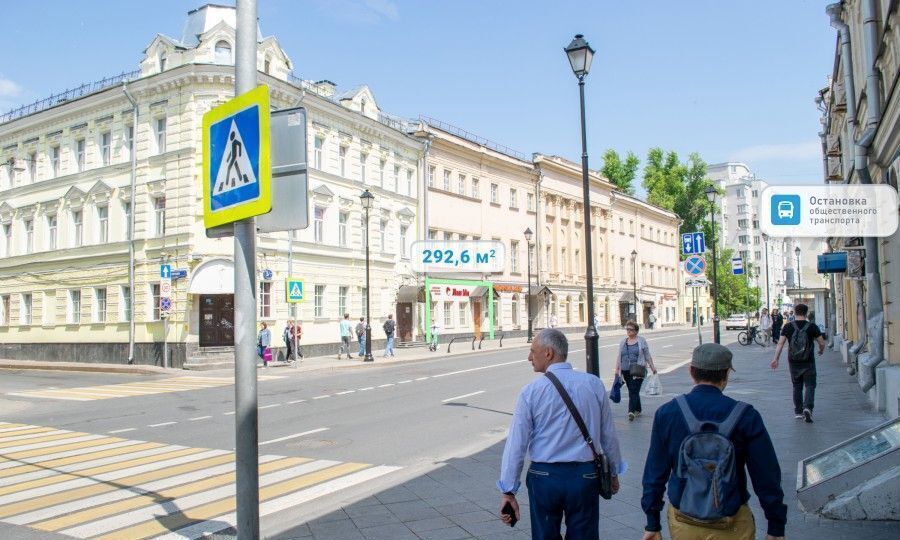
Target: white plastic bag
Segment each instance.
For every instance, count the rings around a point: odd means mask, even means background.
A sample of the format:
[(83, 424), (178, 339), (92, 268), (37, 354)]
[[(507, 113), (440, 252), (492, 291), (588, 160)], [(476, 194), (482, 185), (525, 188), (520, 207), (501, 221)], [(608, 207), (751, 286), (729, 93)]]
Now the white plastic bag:
[(662, 389), (660, 379), (658, 374), (651, 374), (645, 379), (644, 384), (644, 394), (648, 396), (657, 396), (662, 394)]

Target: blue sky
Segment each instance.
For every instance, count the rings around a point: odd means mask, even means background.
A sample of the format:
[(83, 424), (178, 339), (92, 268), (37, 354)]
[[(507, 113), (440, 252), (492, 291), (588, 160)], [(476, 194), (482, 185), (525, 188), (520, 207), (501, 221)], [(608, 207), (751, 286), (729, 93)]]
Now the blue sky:
[[(658, 146), (676, 151), (683, 157), (696, 150), (708, 163), (742, 159), (760, 176), (778, 184), (822, 182), (818, 115), (813, 99), (832, 71), (835, 35), (824, 12), (826, 1), (775, 1), (664, 0), (539, 2), (535, 1), (259, 0), (260, 25), (264, 35), (274, 35), (292, 58), (296, 73), (307, 79), (331, 79), (342, 88), (367, 83), (384, 111), (408, 117), (429, 115), (528, 154), (538, 152), (580, 159), (580, 141), (577, 84), (562, 50), (576, 33), (583, 33), (597, 51), (587, 83), (588, 138), (592, 169), (600, 166), (600, 156), (606, 148), (635, 152), (643, 159), (648, 148)], [(34, 2), (9, 2), (4, 5), (4, 31), (0, 33), (0, 110), (8, 109), (105, 76), (136, 69), (143, 50), (157, 33), (179, 37), (187, 11), (202, 5), (202, 1), (158, 0), (151, 2), (38, 0)]]

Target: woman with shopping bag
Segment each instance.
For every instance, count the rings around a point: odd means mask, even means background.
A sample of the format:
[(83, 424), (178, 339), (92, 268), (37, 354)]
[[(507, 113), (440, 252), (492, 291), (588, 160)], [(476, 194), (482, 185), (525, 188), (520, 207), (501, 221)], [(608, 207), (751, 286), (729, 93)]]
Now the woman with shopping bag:
[(633, 319), (625, 323), (626, 336), (620, 343), (616, 361), (616, 370), (615, 375), (623, 378), (629, 394), (628, 415), (629, 421), (633, 421), (641, 412), (640, 390), (649, 366), (653, 374), (657, 374), (646, 340), (638, 335), (639, 327)]

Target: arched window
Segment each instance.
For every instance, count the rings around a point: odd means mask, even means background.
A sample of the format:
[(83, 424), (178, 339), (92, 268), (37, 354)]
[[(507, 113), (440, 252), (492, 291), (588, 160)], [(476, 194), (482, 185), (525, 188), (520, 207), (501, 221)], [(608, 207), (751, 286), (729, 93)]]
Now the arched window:
[(586, 318), (585, 307), (585, 297), (583, 293), (579, 295), (578, 306), (578, 314), (580, 322), (585, 322)]
[(220, 64), (232, 64), (232, 47), (226, 40), (220, 40), (215, 45), (215, 63)]
[(565, 315), (567, 324), (571, 324), (572, 320), (572, 312), (571, 308), (572, 298), (570, 295), (565, 298)]
[(270, 72), (271, 62), (270, 57), (266, 56), (264, 60), (264, 70), (263, 68), (264, 73), (269, 74)]
[(161, 51), (159, 54), (159, 58), (158, 60), (160, 72), (164, 71), (166, 68), (167, 60), (167, 56), (165, 51)]
[(516, 327), (518, 327), (520, 323), (519, 320), (519, 312), (520, 308), (519, 303), (519, 294), (514, 294), (512, 298), (512, 324)]

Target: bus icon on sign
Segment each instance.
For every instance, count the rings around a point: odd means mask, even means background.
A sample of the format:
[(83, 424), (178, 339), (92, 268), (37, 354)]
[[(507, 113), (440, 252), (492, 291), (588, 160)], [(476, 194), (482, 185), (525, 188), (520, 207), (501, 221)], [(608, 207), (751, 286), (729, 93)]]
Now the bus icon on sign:
[(800, 195), (773, 195), (771, 199), (771, 221), (773, 225), (800, 225)]

